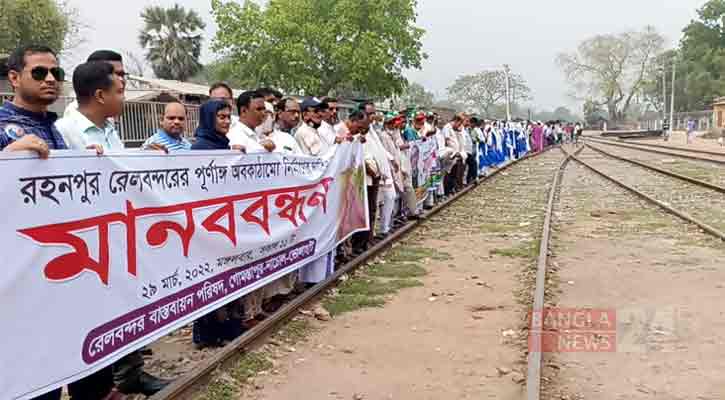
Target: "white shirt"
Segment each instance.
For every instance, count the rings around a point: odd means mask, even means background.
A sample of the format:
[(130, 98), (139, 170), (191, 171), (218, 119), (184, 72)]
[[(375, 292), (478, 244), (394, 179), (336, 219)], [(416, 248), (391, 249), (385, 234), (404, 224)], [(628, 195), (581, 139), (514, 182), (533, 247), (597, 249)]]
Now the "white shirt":
[(98, 127), (78, 110), (66, 113), (67, 115), (55, 122), (55, 126), (62, 135), (69, 149), (74, 150), (83, 150), (92, 145), (101, 145), (103, 149), (113, 151), (122, 150), (126, 147), (121, 140), (115, 125), (111, 119), (106, 119), (105, 123), (103, 127)]
[(303, 154), (314, 156), (321, 156), (327, 153), (331, 148), (326, 141), (322, 139), (320, 133), (314, 128), (305, 123), (303, 123), (297, 130), (295, 134), (295, 138)]
[(232, 126), (226, 137), (229, 139), (230, 147), (236, 145), (240, 145), (244, 147), (247, 153), (265, 152), (266, 151), (259, 143), (258, 137), (255, 131), (248, 127), (243, 122), (239, 121), (239, 123)]
[(332, 146), (335, 142), (336, 134), (335, 128), (327, 122), (323, 120), (320, 127), (317, 130), (321, 138), (326, 142), (328, 146)]
[(300, 148), (299, 145), (292, 135), (288, 133), (278, 130), (274, 130), (273, 132), (265, 136), (265, 138), (271, 140), (275, 144), (275, 148), (274, 152), (290, 154), (295, 154), (299, 155), (304, 154)]

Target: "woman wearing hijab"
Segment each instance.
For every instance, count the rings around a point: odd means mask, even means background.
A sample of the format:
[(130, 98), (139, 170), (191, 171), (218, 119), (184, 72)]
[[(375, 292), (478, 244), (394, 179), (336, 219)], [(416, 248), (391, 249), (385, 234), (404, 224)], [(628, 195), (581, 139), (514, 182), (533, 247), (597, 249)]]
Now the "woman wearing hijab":
[[(243, 333), (243, 307), (240, 302), (233, 302), (205, 315), (194, 322), (193, 329), (193, 343), (199, 347), (215, 347), (223, 345), (226, 341), (232, 341)], [(202, 106), (200, 112), (200, 123), (195, 133), (196, 141), (192, 146), (191, 150), (230, 150), (228, 134), (231, 124), (231, 106), (224, 101), (212, 100)]]
[(227, 136), (231, 126), (231, 118), (232, 110), (229, 104), (220, 100), (212, 100), (202, 105), (200, 112), (200, 123), (195, 133), (196, 141), (192, 146), (192, 150), (230, 150), (230, 145)]

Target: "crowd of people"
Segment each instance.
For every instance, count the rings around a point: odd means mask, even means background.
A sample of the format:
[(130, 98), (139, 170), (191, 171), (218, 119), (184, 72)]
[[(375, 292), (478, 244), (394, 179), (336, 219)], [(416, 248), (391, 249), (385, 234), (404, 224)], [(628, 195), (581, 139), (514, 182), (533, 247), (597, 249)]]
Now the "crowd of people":
[[(232, 89), (224, 83), (216, 83), (210, 88), (208, 101), (201, 106), (198, 126), (193, 134), (187, 131), (187, 107), (179, 102), (167, 103), (157, 132), (151, 132), (141, 148), (169, 154), (198, 150), (232, 150), (247, 153), (275, 152), (316, 157), (328, 157), (342, 141), (360, 141), (363, 145), (370, 229), (356, 234), (336, 249), (310, 264), (195, 321), (193, 327), (193, 342), (197, 347), (220, 346), (236, 338), (272, 313), (293, 296), (331, 276), (336, 267), (365, 252), (407, 221), (419, 219), (424, 210), (448, 198), (506, 163), (563, 141), (576, 141), (581, 132), (580, 126), (522, 121), (493, 121), (462, 113), (444, 121), (437, 113), (414, 110), (382, 114), (373, 102), (364, 102), (341, 119), (337, 99), (329, 97), (307, 97), (301, 100), (269, 88), (247, 91), (235, 98)], [(116, 52), (104, 50), (94, 52), (86, 62), (75, 68), (72, 79), (76, 99), (60, 117), (47, 109), (59, 96), (65, 74), (52, 50), (43, 46), (27, 46), (16, 49), (8, 59), (8, 78), (14, 91), (14, 98), (0, 107), (0, 148), (4, 151), (32, 151), (46, 159), (52, 151), (93, 149), (100, 157), (107, 151), (122, 151), (125, 147), (117, 129), (117, 118), (122, 118), (126, 77), (122, 56)], [(144, 372), (144, 353), (151, 350), (140, 349), (94, 374), (67, 386), (72, 400), (116, 399), (132, 393), (155, 394), (170, 382)], [(435, 178), (421, 182), (412, 152), (414, 144), (428, 141), (435, 149)], [(59, 389), (38, 398), (60, 400)]]

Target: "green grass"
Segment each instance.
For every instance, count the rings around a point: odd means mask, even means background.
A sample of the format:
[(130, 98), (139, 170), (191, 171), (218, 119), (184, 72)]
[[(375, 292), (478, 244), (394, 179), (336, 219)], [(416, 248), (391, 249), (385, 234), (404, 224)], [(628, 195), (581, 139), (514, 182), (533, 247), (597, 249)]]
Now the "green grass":
[(287, 322), (287, 323), (275, 336), (282, 341), (289, 343), (296, 343), (301, 341), (307, 337), (310, 332), (314, 329), (309, 320), (304, 318), (294, 319)]
[(433, 249), (418, 247), (405, 246), (394, 249), (384, 256), (386, 262), (398, 263), (409, 262), (417, 262), (422, 260), (428, 258), (438, 261), (444, 261), (452, 259), (450, 254)]
[(418, 264), (408, 263), (387, 263), (383, 264), (374, 264), (369, 267), (366, 272), (369, 276), (388, 278), (405, 278), (420, 277), (427, 274), (426, 270)]
[(261, 372), (270, 370), (273, 368), (273, 364), (266, 354), (259, 352), (252, 352), (246, 354), (238, 361), (230, 372), (231, 375), (235, 380), (243, 385), (249, 383), (249, 380), (257, 375)]
[(204, 393), (198, 398), (201, 400), (233, 400), (239, 398), (239, 389), (233, 379), (223, 379), (220, 377), (216, 377), (208, 384)]
[(424, 286), (422, 282), (411, 278), (424, 277), (428, 272), (418, 263), (428, 259), (440, 261), (453, 259), (450, 254), (433, 249), (418, 247), (409, 242), (395, 248), (383, 255), (384, 262), (379, 262), (369, 265), (364, 272), (355, 276), (338, 286), (338, 294), (323, 299), (323, 305), (332, 316), (338, 315), (365, 308), (382, 307), (386, 301), (385, 296), (397, 293), (401, 289)]
[(332, 316), (335, 316), (365, 308), (381, 307), (385, 304), (385, 300), (380, 297), (355, 294), (344, 294), (323, 300), (323, 305)]
[(493, 249), (491, 252), (492, 255), (511, 258), (516, 258), (535, 259), (538, 255), (539, 248), (540, 244), (539, 240), (530, 242), (526, 242), (514, 247), (499, 249)]

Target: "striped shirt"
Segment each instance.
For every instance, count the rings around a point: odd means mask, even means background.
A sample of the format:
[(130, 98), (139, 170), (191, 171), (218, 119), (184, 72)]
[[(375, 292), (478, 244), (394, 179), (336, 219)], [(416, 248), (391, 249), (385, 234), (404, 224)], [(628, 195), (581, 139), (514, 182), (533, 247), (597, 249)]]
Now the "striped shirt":
[(191, 143), (185, 138), (181, 135), (177, 138), (170, 135), (160, 128), (155, 134), (145, 141), (142, 147), (143, 149), (147, 149), (151, 144), (155, 144), (162, 145), (170, 152), (189, 150), (191, 149)]

